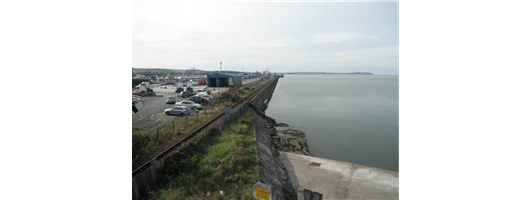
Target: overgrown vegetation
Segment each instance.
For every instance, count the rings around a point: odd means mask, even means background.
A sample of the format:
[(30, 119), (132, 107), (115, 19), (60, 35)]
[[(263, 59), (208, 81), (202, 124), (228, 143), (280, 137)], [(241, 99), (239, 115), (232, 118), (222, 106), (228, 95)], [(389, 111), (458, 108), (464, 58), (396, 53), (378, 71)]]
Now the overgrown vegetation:
[(219, 97), (223, 99), (226, 99), (230, 97), (230, 94), (227, 92), (224, 92), (220, 93)]
[[(170, 156), (163, 167), (158, 170), (159, 177), (163, 177), (160, 182), (159, 189), (148, 194), (150, 199), (253, 199), (253, 190), (252, 186), (257, 182), (257, 174), (254, 168), (258, 163), (255, 142), (253, 138), (252, 118), (250, 109), (239, 117), (236, 122), (231, 124), (221, 133), (215, 130), (211, 132), (209, 138), (204, 138), (201, 142), (193, 143), (187, 146), (183, 146), (179, 151)], [(224, 194), (219, 194), (221, 189)]]
[(239, 90), (236, 95), (237, 96), (241, 98), (245, 96), (249, 93), (250, 93), (251, 89), (250, 87), (246, 87), (244, 88)]

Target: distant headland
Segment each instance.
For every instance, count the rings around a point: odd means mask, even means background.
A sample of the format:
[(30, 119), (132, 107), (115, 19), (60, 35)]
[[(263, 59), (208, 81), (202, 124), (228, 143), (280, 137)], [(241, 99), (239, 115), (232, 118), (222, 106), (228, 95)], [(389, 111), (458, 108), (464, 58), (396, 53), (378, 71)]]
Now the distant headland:
[(286, 72), (281, 74), (304, 74), (321, 75), (374, 75), (373, 73), (367, 72), (356, 72), (344, 73), (326, 72)]

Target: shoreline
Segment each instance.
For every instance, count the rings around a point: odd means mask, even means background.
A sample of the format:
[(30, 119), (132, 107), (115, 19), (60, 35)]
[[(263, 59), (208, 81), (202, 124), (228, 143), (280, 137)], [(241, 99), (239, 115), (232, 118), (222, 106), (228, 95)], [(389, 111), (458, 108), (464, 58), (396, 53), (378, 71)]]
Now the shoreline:
[(274, 135), (271, 136), (274, 142), (274, 146), (277, 150), (281, 151), (294, 153), (302, 155), (312, 156), (309, 149), (306, 136), (304, 132), (291, 127), (287, 124), (284, 123), (274, 124), (275, 131)]

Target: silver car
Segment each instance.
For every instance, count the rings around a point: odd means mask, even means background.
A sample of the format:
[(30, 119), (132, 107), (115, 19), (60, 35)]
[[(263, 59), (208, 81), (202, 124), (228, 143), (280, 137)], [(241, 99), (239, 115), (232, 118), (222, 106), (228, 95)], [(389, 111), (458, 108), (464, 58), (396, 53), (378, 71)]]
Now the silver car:
[(177, 106), (175, 107), (166, 109), (165, 112), (166, 115), (176, 115), (183, 116), (191, 114), (192, 112), (188, 107), (184, 106)]
[(194, 109), (198, 109), (202, 108), (201, 104), (198, 104), (188, 100), (183, 100), (183, 101), (175, 103), (175, 106), (188, 106), (186, 107)]
[(168, 97), (167, 101), (166, 99), (166, 104), (171, 104), (176, 102), (176, 98), (174, 97), (170, 97), (172, 96)]
[(208, 101), (212, 101), (213, 97), (212, 95), (208, 95), (203, 93), (200, 93), (195, 96), (200, 96), (206, 98), (208, 98)]

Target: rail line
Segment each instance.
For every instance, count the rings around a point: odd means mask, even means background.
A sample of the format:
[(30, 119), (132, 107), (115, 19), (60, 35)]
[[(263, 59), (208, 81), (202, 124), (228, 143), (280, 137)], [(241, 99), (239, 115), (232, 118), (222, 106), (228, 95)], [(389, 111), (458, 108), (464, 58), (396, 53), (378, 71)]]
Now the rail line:
[[(151, 164), (151, 160), (158, 159), (163, 157), (169, 153), (175, 148), (180, 146), (180, 144), (187, 141), (197, 134), (201, 132), (206, 128), (219, 119), (225, 114), (223, 113), (219, 113), (207, 121), (199, 125), (195, 128), (189, 131), (186, 134), (167, 145), (163, 146), (162, 150), (156, 151), (159, 153), (154, 153), (138, 162), (138, 164), (133, 163), (133, 167), (132, 176), (134, 176), (148, 168)], [(236, 102), (234, 105), (230, 106), (233, 110), (241, 106), (246, 102), (253, 99), (256, 95), (260, 93), (271, 84), (273, 79), (272, 79), (260, 88), (248, 94), (243, 98)]]

